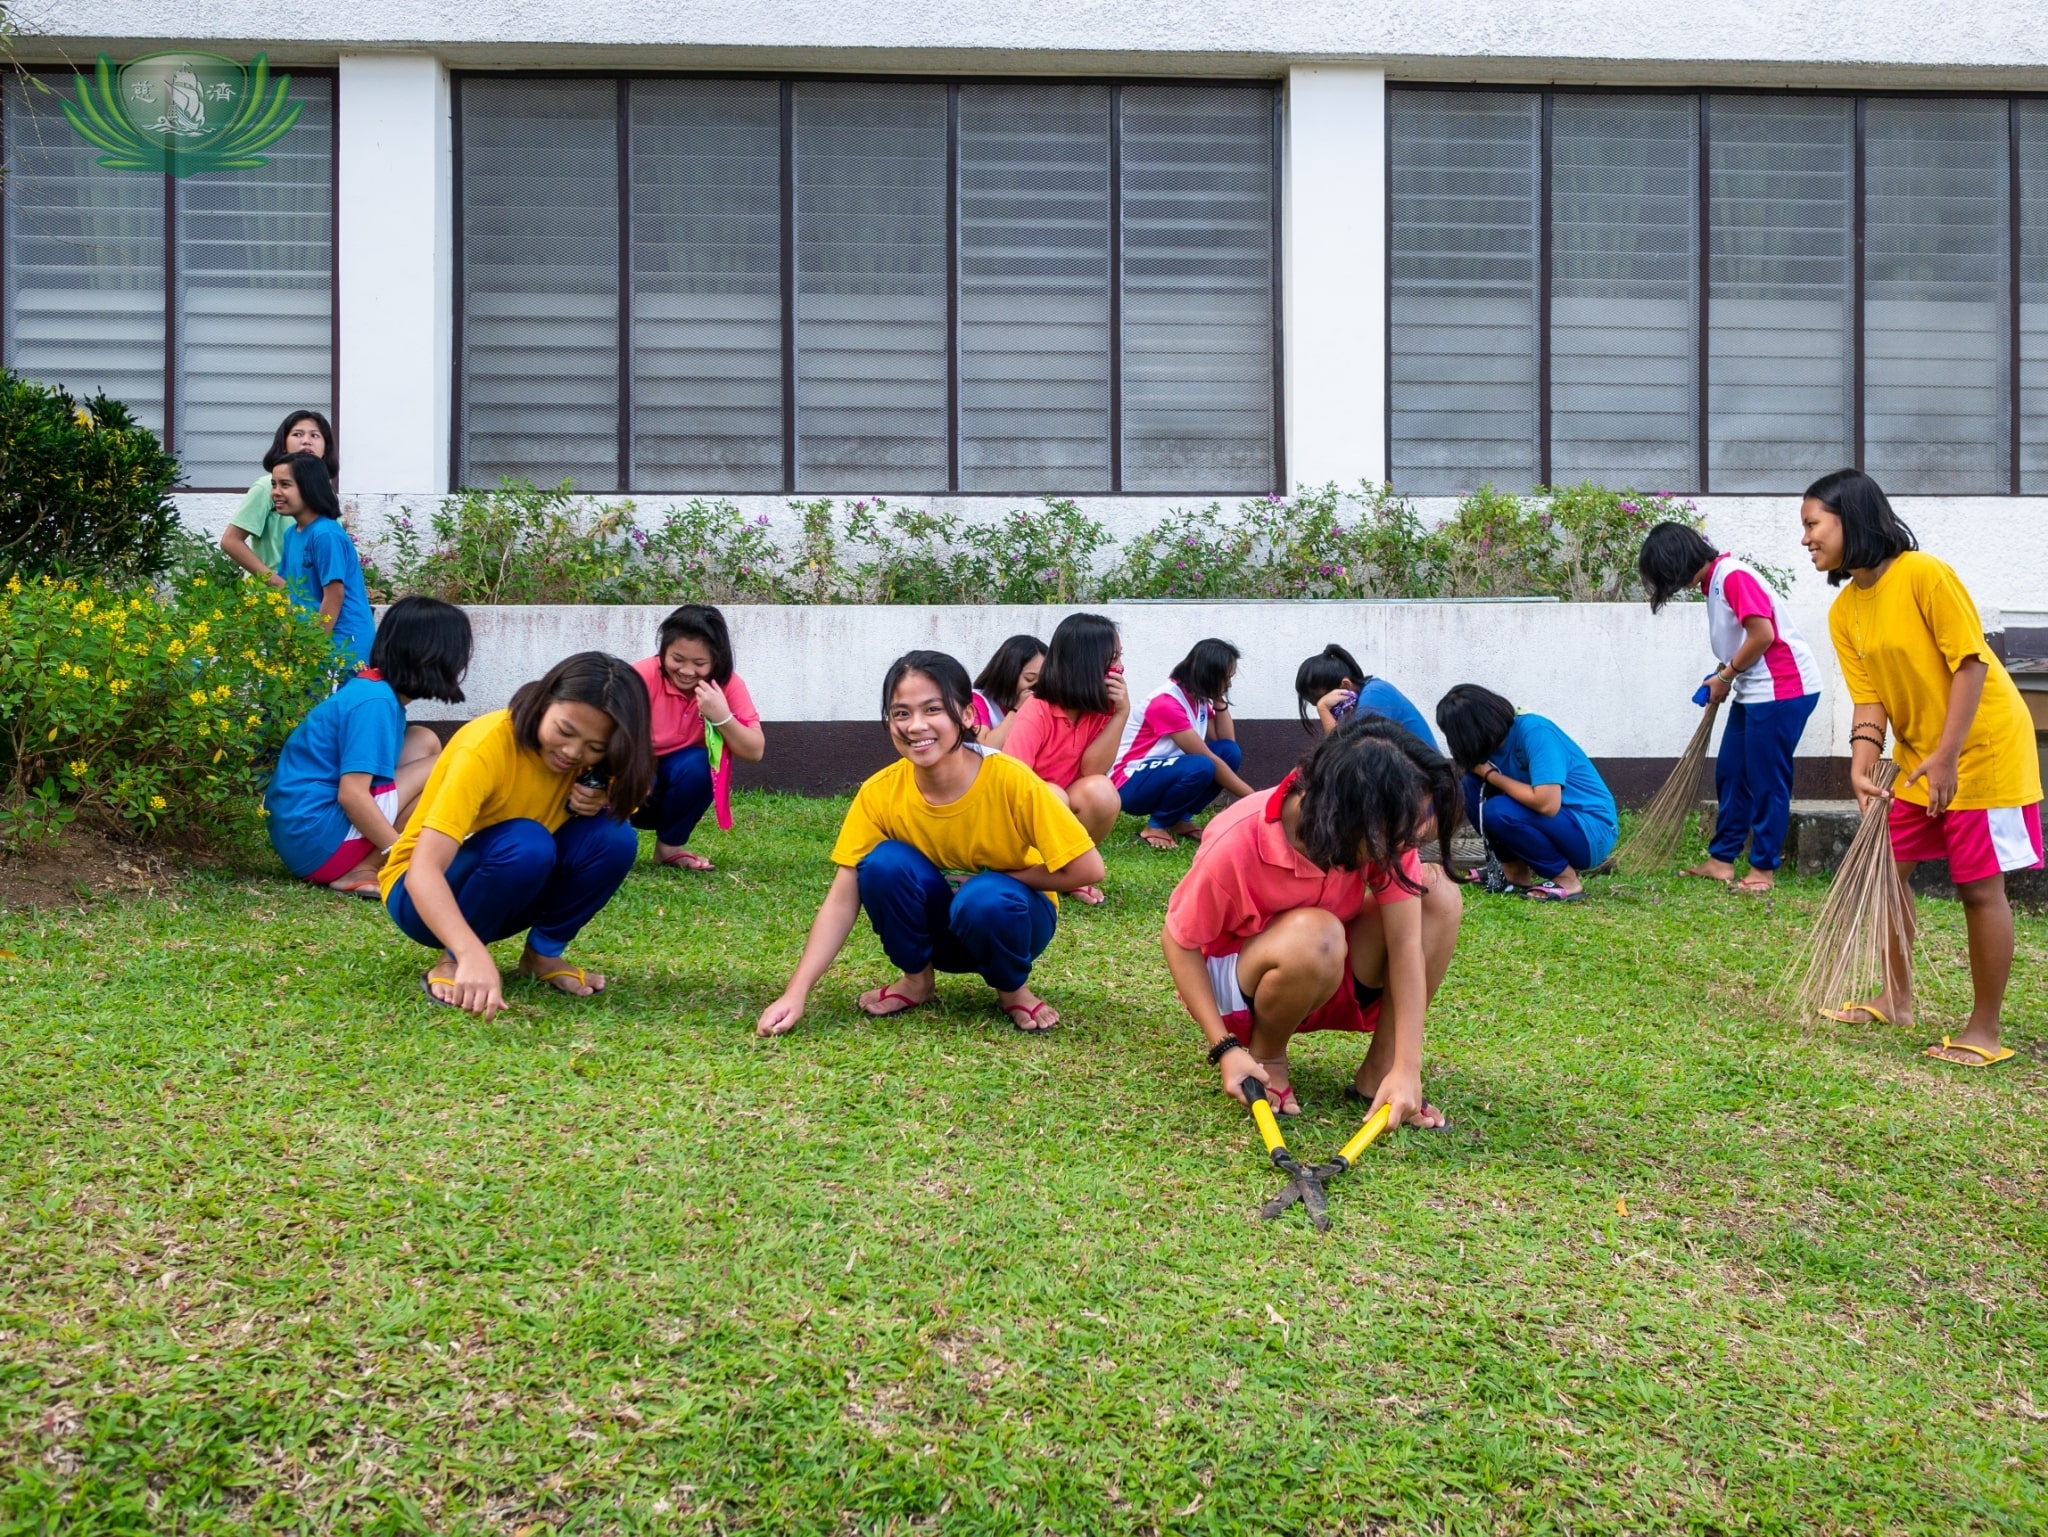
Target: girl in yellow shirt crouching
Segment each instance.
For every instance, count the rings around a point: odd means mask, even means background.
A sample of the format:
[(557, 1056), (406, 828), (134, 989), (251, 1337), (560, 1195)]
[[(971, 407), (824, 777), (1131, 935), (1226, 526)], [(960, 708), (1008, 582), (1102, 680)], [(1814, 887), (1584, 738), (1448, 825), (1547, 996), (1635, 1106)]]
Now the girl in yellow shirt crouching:
[(517, 691), (508, 708), (479, 717), (460, 729), (437, 758), (412, 819), (388, 855), (379, 878), (386, 908), (402, 933), (443, 953), (421, 980), (430, 1000), (488, 1017), (504, 1006), (500, 974), (487, 946), (523, 931), (528, 937), (517, 970), (574, 997), (603, 991), (605, 978), (564, 961), (566, 946), (615, 894), (635, 861), (639, 839), (627, 820), (649, 793), (652, 770), (647, 692), (629, 664), (597, 651), (573, 655)]
[(936, 971), (976, 973), (997, 990), (999, 1005), (1020, 1032), (1053, 1029), (1060, 1016), (1028, 988), (1029, 971), (1054, 937), (1057, 895), (1101, 880), (1105, 867), (1089, 833), (1055, 792), (1017, 759), (983, 751), (972, 739), (972, 687), (964, 666), (948, 654), (919, 650), (900, 657), (886, 674), (882, 711), (900, 761), (865, 781), (848, 812), (830, 858), (839, 866), (788, 986), (757, 1022), (761, 1036), (784, 1034), (801, 1019), (809, 993), (837, 957), (864, 907), (901, 979), (859, 997), (859, 1008), (874, 1018), (900, 1013), (934, 999)]
[[(1946, 858), (1965, 912), (1975, 1004), (1963, 1031), (1926, 1050), (1927, 1056), (1968, 1067), (1990, 1066), (2015, 1054), (2000, 1043), (2000, 1016), (2014, 953), (2014, 928), (2004, 875), (2042, 866), (2041, 776), (2031, 717), (2015, 684), (1986, 642), (1977, 608), (1951, 567), (1922, 551), (1873, 478), (1854, 469), (1831, 473), (1808, 489), (1802, 506), (1803, 544), (1833, 585), (1846, 584), (1830, 610), (1830, 631), (1853, 705), (1852, 780), (1861, 803), (1879, 793), (1872, 775), (1890, 729), (1899, 772), (1889, 813), (1892, 853), (1903, 881), (1921, 859)], [(1879, 998), (1825, 1011), (1840, 1022), (1913, 1024), (1910, 955), (1902, 946), (1891, 959), (1892, 982)]]

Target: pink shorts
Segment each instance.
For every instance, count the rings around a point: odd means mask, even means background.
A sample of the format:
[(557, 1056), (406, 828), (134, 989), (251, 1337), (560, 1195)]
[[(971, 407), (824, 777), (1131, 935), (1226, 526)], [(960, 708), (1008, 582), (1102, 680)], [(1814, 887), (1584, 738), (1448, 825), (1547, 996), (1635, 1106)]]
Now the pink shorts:
[(1950, 865), (1950, 879), (1958, 885), (1983, 880), (1999, 874), (2043, 867), (2043, 840), (2039, 805), (1949, 811), (1931, 817), (1924, 806), (1894, 799), (1888, 821), (1894, 860), (1905, 862), (1946, 858)]
[[(1215, 1004), (1226, 1026), (1240, 1042), (1249, 1046), (1252, 1030), (1251, 1010), (1237, 982), (1237, 953), (1209, 958), (1205, 962)], [(1373, 1033), (1380, 1014), (1380, 999), (1362, 1005), (1348, 977), (1345, 984), (1299, 1026), (1296, 1033), (1324, 1030)]]
[[(353, 832), (318, 868), (304, 878), (311, 884), (327, 885), (342, 877), (376, 851), (376, 846), (359, 832)], [(395, 819), (398, 811), (397, 789), (394, 783), (373, 783), (371, 791), (374, 802), (388, 820)]]

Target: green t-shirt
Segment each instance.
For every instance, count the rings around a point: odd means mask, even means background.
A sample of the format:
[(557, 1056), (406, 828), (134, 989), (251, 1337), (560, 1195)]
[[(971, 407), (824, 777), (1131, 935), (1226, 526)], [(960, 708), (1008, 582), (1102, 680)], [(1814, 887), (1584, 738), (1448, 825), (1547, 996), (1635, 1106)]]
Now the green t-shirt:
[(278, 570), (286, 534), (294, 525), (294, 520), (277, 512), (273, 504), (270, 474), (266, 472), (253, 482), (244, 500), (230, 520), (230, 525), (248, 532), (251, 550), (273, 571)]

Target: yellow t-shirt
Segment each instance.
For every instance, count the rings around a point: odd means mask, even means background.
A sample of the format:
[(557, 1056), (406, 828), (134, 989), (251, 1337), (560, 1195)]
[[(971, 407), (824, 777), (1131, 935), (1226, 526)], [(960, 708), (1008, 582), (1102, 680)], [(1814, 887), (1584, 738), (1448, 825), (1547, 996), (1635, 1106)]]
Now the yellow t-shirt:
[(1853, 703), (1882, 705), (1887, 711), (1900, 773), (1897, 797), (1918, 806), (1928, 803), (1925, 783), (1907, 786), (1902, 781), (1938, 746), (1945, 722), (1952, 676), (1966, 659), (1980, 658), (1989, 666), (1981, 702), (1960, 754), (1954, 810), (2017, 807), (2040, 801), (2043, 792), (2032, 720), (2019, 690), (1987, 644), (1976, 606), (1951, 567), (1925, 552), (1900, 554), (1881, 578), (1868, 589), (1846, 583), (1830, 610), (1830, 632)]
[(413, 817), (390, 850), (379, 877), (380, 891), (386, 899), (406, 869), (422, 828), (443, 833), (460, 843), (481, 829), (516, 819), (536, 820), (553, 833), (568, 819), (567, 801), (575, 775), (548, 770), (539, 755), (517, 745), (508, 711), (500, 710), (476, 718), (457, 731), (436, 760)]
[(1038, 865), (1057, 871), (1094, 847), (1089, 834), (1039, 777), (1014, 758), (998, 755), (982, 756), (978, 775), (965, 795), (947, 806), (928, 803), (917, 788), (911, 762), (900, 759), (862, 784), (845, 818), (830, 858), (838, 865), (854, 867), (885, 840), (897, 840), (918, 849), (943, 870), (973, 873), (1016, 870)]

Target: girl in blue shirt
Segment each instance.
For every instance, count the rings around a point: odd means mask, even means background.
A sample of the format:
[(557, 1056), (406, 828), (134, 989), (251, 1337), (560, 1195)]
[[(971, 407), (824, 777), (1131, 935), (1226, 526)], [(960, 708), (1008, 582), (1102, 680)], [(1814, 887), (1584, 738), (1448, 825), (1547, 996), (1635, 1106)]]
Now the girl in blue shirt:
[(329, 631), (337, 654), (347, 663), (358, 664), (367, 656), (375, 626), (366, 593), (360, 561), (350, 536), (339, 522), (340, 507), (325, 463), (314, 454), (299, 452), (280, 460), (271, 470), (273, 504), (281, 514), (293, 519), (294, 527), (286, 533), (279, 573), (295, 606), (318, 613)]
[(1517, 713), (1509, 700), (1477, 685), (1466, 684), (1453, 687), (1437, 705), (1436, 716), (1463, 776), (1468, 815), (1498, 859), (1507, 880), (1537, 900), (1576, 902), (1584, 898), (1580, 874), (1603, 863), (1614, 848), (1619, 826), (1614, 798), (1587, 755), (1565, 732), (1543, 716)]
[(470, 659), (471, 629), (463, 610), (435, 599), (415, 596), (395, 603), (376, 632), (368, 666), (315, 707), (288, 737), (264, 797), (268, 831), (275, 851), (294, 875), (344, 894), (378, 899), (377, 873), (385, 853), (403, 830), (440, 750), (439, 738), (428, 726), (407, 726), (404, 709), (414, 697), (459, 704), (464, 698), (460, 684)]
[(1308, 711), (1313, 708), (1326, 735), (1352, 713), (1383, 716), (1411, 732), (1422, 743), (1435, 751), (1438, 744), (1427, 722), (1415, 705), (1387, 680), (1370, 675), (1345, 648), (1333, 643), (1301, 663), (1294, 682), (1303, 727), (1309, 728)]

